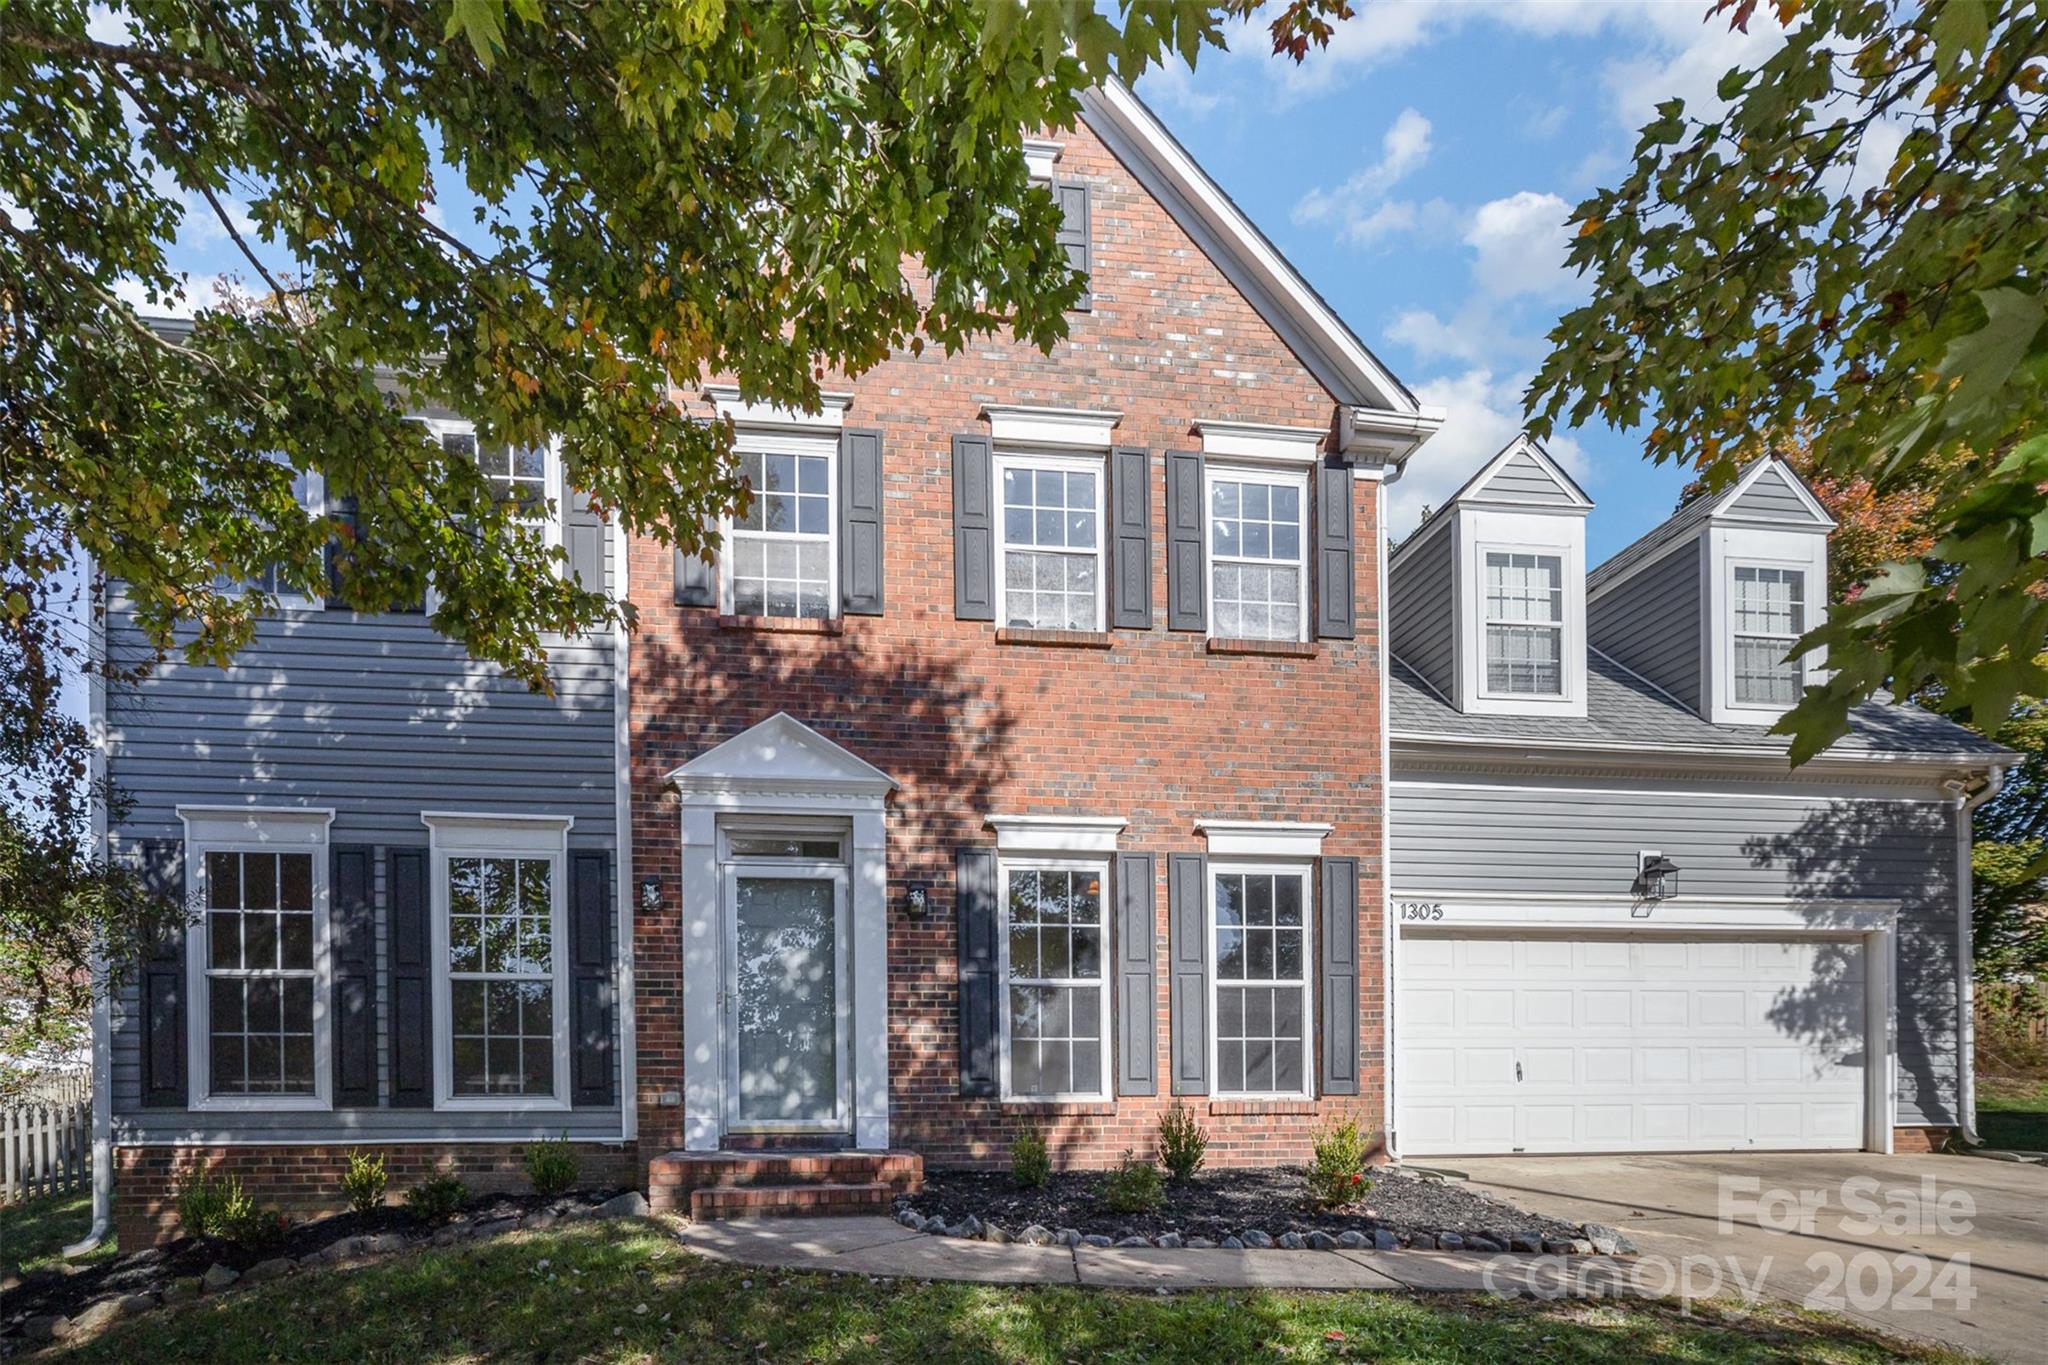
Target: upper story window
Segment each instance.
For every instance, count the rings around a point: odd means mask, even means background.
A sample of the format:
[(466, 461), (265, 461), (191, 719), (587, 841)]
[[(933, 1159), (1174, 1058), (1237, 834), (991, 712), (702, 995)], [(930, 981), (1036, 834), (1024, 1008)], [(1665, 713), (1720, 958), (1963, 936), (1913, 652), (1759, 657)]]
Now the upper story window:
[(1555, 554), (1489, 550), (1484, 553), (1485, 585), (1485, 650), (1486, 690), (1491, 693), (1560, 697), (1564, 691), (1564, 617), (1563, 558)]
[(1212, 470), (1208, 477), (1211, 631), (1218, 638), (1304, 640), (1307, 619), (1305, 545), (1307, 474)]
[(1002, 595), (1001, 623), (1011, 627), (1094, 631), (1102, 629), (1101, 507), (1103, 478), (1101, 461), (1043, 456), (1001, 456), (996, 461), (1002, 503), (997, 568)]
[(733, 519), (727, 531), (725, 610), (734, 615), (823, 619), (835, 615), (834, 490), (833, 458), (826, 447), (815, 453), (740, 452), (738, 467), (754, 493), (745, 514)]
[(1748, 706), (1788, 706), (1798, 701), (1804, 681), (1804, 661), (1787, 657), (1805, 628), (1805, 574), (1799, 569), (1740, 564), (1733, 566), (1733, 674), (1735, 703)]

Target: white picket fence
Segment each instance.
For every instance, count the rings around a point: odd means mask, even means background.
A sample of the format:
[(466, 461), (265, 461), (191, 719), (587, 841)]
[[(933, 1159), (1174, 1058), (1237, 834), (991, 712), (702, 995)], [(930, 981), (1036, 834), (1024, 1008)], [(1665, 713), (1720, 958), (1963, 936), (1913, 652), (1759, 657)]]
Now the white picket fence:
[(92, 1104), (89, 1097), (54, 1103), (28, 1103), (0, 1110), (0, 1204), (90, 1188)]

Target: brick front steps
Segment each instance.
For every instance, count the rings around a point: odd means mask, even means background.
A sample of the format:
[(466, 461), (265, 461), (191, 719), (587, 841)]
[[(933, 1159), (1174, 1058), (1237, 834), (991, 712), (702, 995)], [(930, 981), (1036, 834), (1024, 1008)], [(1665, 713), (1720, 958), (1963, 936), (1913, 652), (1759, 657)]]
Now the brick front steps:
[(830, 1214), (888, 1214), (897, 1194), (915, 1194), (922, 1186), (922, 1157), (910, 1152), (813, 1151), (799, 1152), (722, 1151), (702, 1153), (671, 1152), (650, 1162), (648, 1202), (654, 1212), (686, 1212), (696, 1220)]

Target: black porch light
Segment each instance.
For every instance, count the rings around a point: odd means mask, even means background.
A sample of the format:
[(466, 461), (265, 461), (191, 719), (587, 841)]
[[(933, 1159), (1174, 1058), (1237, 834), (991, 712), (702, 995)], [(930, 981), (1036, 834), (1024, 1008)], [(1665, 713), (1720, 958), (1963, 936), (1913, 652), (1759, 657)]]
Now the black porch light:
[(1636, 886), (1637, 893), (1645, 900), (1660, 901), (1676, 893), (1676, 877), (1681, 870), (1675, 862), (1661, 853), (1644, 853), (1641, 858)]

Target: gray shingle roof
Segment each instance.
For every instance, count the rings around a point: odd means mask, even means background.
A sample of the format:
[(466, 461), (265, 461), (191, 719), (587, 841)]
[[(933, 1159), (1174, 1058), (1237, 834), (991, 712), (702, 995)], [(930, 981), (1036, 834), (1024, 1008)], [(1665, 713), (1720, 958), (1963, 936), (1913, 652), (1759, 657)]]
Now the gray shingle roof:
[[(1397, 658), (1390, 665), (1390, 723), (1394, 739), (1434, 737), (1496, 741), (1517, 745), (1553, 743), (1662, 750), (1788, 750), (1790, 739), (1759, 726), (1714, 726), (1666, 694), (1595, 651), (1589, 653), (1587, 717), (1469, 715), (1458, 712)], [(1851, 709), (1849, 733), (1828, 750), (1829, 755), (1880, 754), (1934, 755), (1989, 760), (2011, 752), (1930, 712), (1908, 704), (1872, 701)]]

